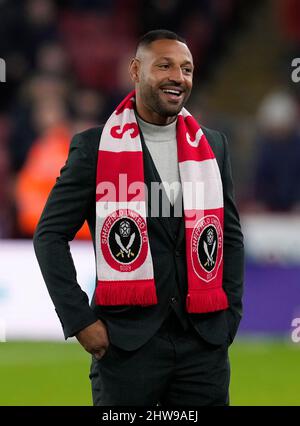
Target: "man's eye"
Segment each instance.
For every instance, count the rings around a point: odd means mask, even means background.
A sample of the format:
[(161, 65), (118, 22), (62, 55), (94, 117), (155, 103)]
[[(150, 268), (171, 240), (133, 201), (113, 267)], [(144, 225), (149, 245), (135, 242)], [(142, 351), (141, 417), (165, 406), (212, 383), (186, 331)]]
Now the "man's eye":
[(163, 69), (168, 69), (169, 68), (169, 64), (161, 64), (157, 66), (160, 68)]
[(192, 73), (192, 69), (190, 68), (185, 67), (184, 69), (183, 67), (183, 71), (188, 74), (191, 74)]

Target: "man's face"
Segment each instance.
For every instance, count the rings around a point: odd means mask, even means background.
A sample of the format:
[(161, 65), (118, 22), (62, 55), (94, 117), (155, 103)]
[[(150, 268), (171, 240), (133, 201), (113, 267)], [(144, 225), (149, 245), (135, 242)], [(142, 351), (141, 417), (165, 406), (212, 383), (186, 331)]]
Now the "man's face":
[(135, 83), (136, 89), (137, 110), (140, 116), (147, 121), (159, 124), (166, 124), (172, 121), (180, 111), (187, 101), (190, 95), (192, 87), (193, 67), (193, 61), (192, 56), (188, 48), (185, 44), (175, 40), (164, 39), (152, 42), (149, 46), (143, 48), (137, 52), (137, 58), (132, 61), (130, 69), (131, 77)]

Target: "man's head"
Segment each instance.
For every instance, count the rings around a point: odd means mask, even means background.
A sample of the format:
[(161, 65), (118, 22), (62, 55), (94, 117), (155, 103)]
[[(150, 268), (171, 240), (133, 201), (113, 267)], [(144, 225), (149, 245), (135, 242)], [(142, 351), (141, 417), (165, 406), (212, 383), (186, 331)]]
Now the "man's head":
[(166, 30), (156, 30), (149, 32), (142, 37), (138, 44), (135, 58), (131, 62), (129, 71), (133, 82), (135, 83), (137, 112), (145, 120), (157, 124), (167, 124), (173, 121), (184, 105), (189, 97), (192, 88), (193, 66), (193, 59), (191, 53), (186, 44), (185, 40), (174, 33)]

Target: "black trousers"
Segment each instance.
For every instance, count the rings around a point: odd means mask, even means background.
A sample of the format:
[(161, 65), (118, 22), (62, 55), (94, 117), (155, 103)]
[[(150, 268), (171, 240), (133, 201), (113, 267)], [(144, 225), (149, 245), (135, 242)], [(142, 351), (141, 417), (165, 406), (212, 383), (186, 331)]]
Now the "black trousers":
[(97, 406), (175, 406), (179, 407), (190, 406), (208, 406), (229, 405), (229, 392), (230, 370), (227, 345), (217, 346), (208, 343), (201, 338), (192, 326), (185, 332), (176, 316), (173, 312), (153, 337), (139, 349), (132, 351), (126, 351), (111, 344), (102, 359), (98, 361), (93, 357), (90, 372), (90, 376), (92, 388), (93, 404)]

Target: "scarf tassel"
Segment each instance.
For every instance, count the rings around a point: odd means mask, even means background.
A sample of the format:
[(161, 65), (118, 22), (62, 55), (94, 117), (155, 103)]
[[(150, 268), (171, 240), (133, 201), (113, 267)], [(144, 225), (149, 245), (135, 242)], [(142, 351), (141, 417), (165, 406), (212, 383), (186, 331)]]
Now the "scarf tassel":
[(198, 291), (196, 290), (192, 290), (188, 293), (186, 303), (187, 313), (206, 313), (221, 310), (227, 309), (229, 305), (226, 294), (222, 288), (213, 288), (215, 289), (203, 290)]
[(138, 305), (145, 306), (157, 304), (157, 297), (155, 285), (153, 278), (146, 280), (117, 281), (110, 282), (104, 281), (98, 281), (98, 285), (96, 289), (95, 299), (96, 305)]

